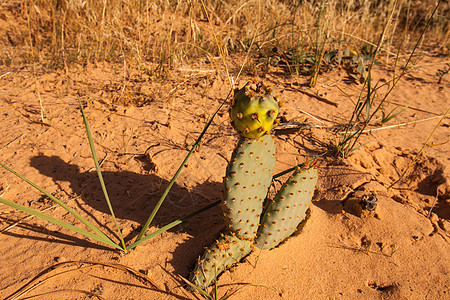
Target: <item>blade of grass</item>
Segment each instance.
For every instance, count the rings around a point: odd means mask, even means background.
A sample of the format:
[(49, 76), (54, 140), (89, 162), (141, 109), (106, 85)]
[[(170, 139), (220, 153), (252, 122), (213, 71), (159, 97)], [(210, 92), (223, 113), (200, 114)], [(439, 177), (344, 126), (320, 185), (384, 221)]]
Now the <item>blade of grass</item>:
[(192, 291), (198, 291), (205, 299), (209, 299), (212, 300), (212, 298), (208, 293), (185, 278), (181, 276), (180, 277), (185, 283), (191, 287)]
[(314, 87), (316, 85), (321, 66), (323, 57), (325, 53), (325, 46), (327, 42), (329, 32), (329, 24), (325, 19), (325, 15), (328, 10), (328, 1), (322, 0), (320, 4), (317, 21), (317, 26), (315, 47), (314, 60), (314, 64), (311, 70), (311, 73), (309, 85), (310, 87)]
[(214, 299), (217, 300), (218, 300), (218, 293), (217, 278), (217, 273), (214, 280)]
[(65, 209), (100, 237), (109, 241), (107, 244), (110, 245), (110, 243), (114, 244), (114, 248), (121, 247), (116, 244), (105, 234), (101, 231), (94, 225), (84, 218), (71, 208), (48, 192), (23, 176), (6, 166), (1, 163), (0, 162), (0, 166), (4, 168), (24, 181), (45, 195)]
[(86, 116), (84, 112), (83, 106), (78, 96), (78, 100), (83, 118), (83, 120), (86, 130), (92, 155), (95, 165), (97, 173), (101, 186), (103, 192), (112, 217), (117, 228), (122, 246), (123, 249), (126, 253), (126, 247), (125, 242), (123, 238), (122, 232), (120, 228), (114, 213), (112, 205), (110, 201), (109, 197), (103, 178), (94, 145), (93, 140), (88, 122)]
[[(33, 218), (35, 216), (31, 215), (29, 215), (25, 217), (4, 228), (5, 229), (0, 230), (0, 234), (9, 230), (15, 227), (21, 223), (25, 221)], [(48, 210), (52, 209), (58, 206), (59, 205), (55, 204), (40, 211), (40, 212), (44, 212)], [(0, 197), (2, 196), (1, 194)]]
[(225, 99), (219, 106), (213, 114), (205, 125), (201, 133), (194, 144), (182, 163), (176, 172), (172, 179), (167, 186), (163, 194), (155, 206), (149, 217), (144, 225), (137, 238), (135, 243), (131, 244), (133, 245), (137, 242), (142, 239), (146, 231), (150, 225), (159, 209), (164, 201), (169, 192), (176, 180), (181, 171), (184, 167), (188, 160), (199, 144), (213, 120), (216, 115), (226, 102), (230, 96), (232, 91), (231, 90)]
[(104, 298), (97, 294), (93, 292), (83, 290), (75, 289), (63, 289), (59, 290), (56, 290), (43, 293), (25, 297), (26, 298), (21, 298), (21, 300), (31, 299), (36, 298), (40, 298), (44, 296), (47, 296), (59, 293), (72, 293), (83, 294), (87, 296), (89, 296), (89, 298), (93, 298), (94, 297), (100, 300), (106, 300), (106, 298)]
[(141, 239), (137, 239), (135, 242), (128, 246), (128, 249), (133, 249), (140, 244), (176, 226), (184, 222), (194, 216), (198, 214), (208, 210), (213, 207), (216, 206), (221, 203), (221, 200), (218, 200), (192, 213), (172, 222), (165, 226), (152, 233), (147, 235)]
[(109, 238), (105, 238), (94, 234), (84, 230), (65, 222), (47, 215), (43, 213), (33, 209), (29, 208), (8, 200), (0, 197), (0, 202), (11, 207), (42, 219), (60, 226), (78, 233), (95, 240), (111, 246), (120, 250), (124, 250), (120, 246), (111, 241)]
[[(440, 115), (436, 116), (423, 119), (407, 122), (393, 125), (377, 127), (377, 128), (363, 130), (362, 133), (373, 133), (371, 132), (382, 130), (395, 128), (408, 125), (415, 124), (432, 120), (439, 118), (440, 118), (444, 115)], [(353, 133), (357, 133), (355, 132), (350, 132)]]
[[(225, 55), (223, 47), (224, 47), (222, 43), (219, 40), (216, 34), (217, 31), (215, 29), (212, 23), (205, 4), (204, 0), (200, 0), (200, 2), (207, 20), (212, 32), (218, 52), (223, 64), (228, 78), (230, 83), (230, 86), (233, 87), (233, 82), (230, 76), (228, 66), (226, 62)], [(221, 32), (218, 33), (221, 34)]]

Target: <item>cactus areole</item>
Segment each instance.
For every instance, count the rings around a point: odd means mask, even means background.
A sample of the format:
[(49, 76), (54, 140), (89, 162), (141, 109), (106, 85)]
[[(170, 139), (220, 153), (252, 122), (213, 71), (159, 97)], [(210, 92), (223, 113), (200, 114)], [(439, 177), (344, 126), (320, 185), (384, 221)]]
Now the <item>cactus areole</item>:
[(271, 93), (272, 89), (262, 83), (255, 84), (247, 84), (242, 88), (235, 91), (233, 103), (230, 113), (234, 128), (244, 137), (252, 139), (255, 139), (269, 133), (274, 126), (278, 122), (277, 117), (279, 110), (279, 106), (275, 98)]

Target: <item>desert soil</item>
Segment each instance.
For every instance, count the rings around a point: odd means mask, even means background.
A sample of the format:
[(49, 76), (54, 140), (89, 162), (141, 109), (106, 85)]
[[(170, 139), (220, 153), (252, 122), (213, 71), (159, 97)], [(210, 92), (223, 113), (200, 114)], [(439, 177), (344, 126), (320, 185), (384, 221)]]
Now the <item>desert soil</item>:
[[(320, 177), (311, 207), (310, 217), (301, 230), (275, 249), (255, 252), (218, 278), (218, 296), (235, 292), (231, 299), (450, 299), (450, 223), (449, 118), (442, 117), (450, 107), (449, 76), (438, 82), (437, 70), (444, 67), (446, 61), (440, 57), (422, 56), (389, 96), (385, 111), (410, 106), (385, 126), (404, 124), (374, 131), (363, 136), (358, 149), (347, 160), (323, 155), (317, 162)], [(128, 243), (134, 239), (207, 120), (228, 94), (230, 85), (224, 74), (218, 74), (207, 62), (172, 70), (163, 81), (149, 77), (141, 70), (124, 69), (124, 65), (99, 63), (56, 71), (33, 65), (14, 67), (0, 66), (0, 161), (55, 195), (112, 236), (118, 236), (100, 188), (77, 99), (84, 103), (106, 184), (119, 224)], [(187, 278), (204, 248), (212, 244), (224, 227), (221, 207), (217, 206), (154, 238), (125, 254), (43, 220), (32, 218), (5, 205), (0, 205), (0, 241), (2, 248), (0, 262), (0, 298), (8, 298), (23, 290), (22, 297), (41, 295), (46, 299), (80, 299), (95, 298), (94, 294), (105, 299), (195, 299), (201, 297), (185, 290), (181, 277)], [(284, 105), (282, 112), (284, 126), (273, 131), (277, 149), (276, 173), (321, 154), (336, 137), (336, 128), (348, 121), (354, 106), (349, 98), (356, 100), (362, 85), (341, 68), (320, 75), (316, 88), (305, 88), (308, 77), (287, 77), (274, 67), (263, 80), (272, 85)], [(218, 113), (200, 146), (187, 163), (149, 230), (153, 231), (221, 198), (222, 178), (238, 137), (232, 128), (225, 105)], [(62, 208), (5, 169), (0, 169), (0, 197), (31, 207), (76, 226), (84, 227)], [(377, 195), (378, 203), (375, 211), (362, 211), (359, 203), (364, 195)], [(392, 69), (379, 67), (374, 74), (374, 81), (387, 82), (393, 77)], [(236, 82), (240, 86), (252, 78), (243, 76)], [(287, 125), (308, 124), (288, 129)]]

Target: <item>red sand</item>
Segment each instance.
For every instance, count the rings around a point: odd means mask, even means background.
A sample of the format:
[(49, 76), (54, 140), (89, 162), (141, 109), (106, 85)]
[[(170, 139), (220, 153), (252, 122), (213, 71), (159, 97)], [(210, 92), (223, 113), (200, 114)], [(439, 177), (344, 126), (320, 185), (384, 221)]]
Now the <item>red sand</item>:
[[(218, 279), (219, 295), (236, 291), (232, 299), (449, 299), (450, 238), (449, 173), (449, 117), (435, 128), (450, 105), (448, 75), (437, 85), (436, 70), (444, 65), (442, 60), (428, 58), (421, 61), (402, 79), (389, 98), (393, 102), (383, 107), (387, 112), (407, 105), (411, 106), (385, 126), (433, 118), (427, 121), (376, 131), (362, 137), (361, 143), (367, 143), (347, 159), (321, 158), (318, 163), (320, 178), (311, 208), (311, 215), (301, 232), (273, 250), (256, 251)], [(152, 82), (140, 71), (128, 70), (127, 77), (119, 65), (98, 64), (74, 69), (68, 72), (33, 72), (30, 66), (13, 69), (0, 66), (0, 160), (55, 195), (114, 237), (116, 233), (99, 185), (77, 101), (77, 93), (85, 104), (105, 180), (119, 222), (128, 243), (134, 238), (207, 120), (228, 93), (228, 84), (206, 66), (190, 66), (190, 71), (175, 70), (163, 84)], [(220, 207), (216, 207), (147, 242), (125, 255), (57, 226), (35, 218), (21, 220), (27, 215), (0, 204), (0, 231), (19, 219), (20, 224), (1, 233), (0, 298), (9, 297), (33, 278), (41, 274), (43, 279), (66, 270), (73, 270), (48, 279), (24, 295), (29, 296), (47, 293), (45, 299), (84, 299), (95, 293), (106, 299), (189, 299), (199, 297), (184, 290), (180, 276), (187, 277), (196, 260), (224, 228)], [(356, 99), (362, 86), (351, 81), (343, 70), (320, 75), (316, 89), (302, 89), (308, 78), (290, 79), (268, 75), (264, 80), (272, 86), (285, 105), (283, 112), (286, 121), (320, 125), (324, 128), (274, 130), (278, 153), (276, 171), (280, 171), (321, 153), (335, 136), (330, 128), (348, 121), (354, 105), (339, 89)], [(225, 108), (219, 112), (198, 151), (192, 156), (155, 219), (153, 230), (219, 199), (221, 195), (221, 180), (237, 139)], [(0, 169), (0, 186), (2, 197), (39, 210), (52, 207), (51, 201), (6, 170)], [(376, 212), (359, 212), (357, 202), (373, 191), (379, 200)], [(157, 287), (129, 272), (112, 266), (62, 263), (91, 261), (123, 265), (145, 274)], [(82, 226), (62, 208), (54, 207), (45, 213), (75, 225)], [(393, 72), (377, 70), (374, 79), (390, 80)], [(306, 94), (320, 95), (336, 104), (338, 108)], [(387, 188), (406, 171), (404, 178), (392, 188)], [(427, 140), (423, 155), (417, 155)], [(250, 78), (241, 78), (241, 85)], [(138, 106), (126, 106), (132, 103), (143, 104)]]

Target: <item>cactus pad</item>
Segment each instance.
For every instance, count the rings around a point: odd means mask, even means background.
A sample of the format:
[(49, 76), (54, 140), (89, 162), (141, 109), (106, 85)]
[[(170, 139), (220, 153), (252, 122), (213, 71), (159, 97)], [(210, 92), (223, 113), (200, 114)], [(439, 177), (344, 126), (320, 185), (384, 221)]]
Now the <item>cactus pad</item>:
[(233, 122), (234, 128), (244, 137), (255, 139), (264, 135), (265, 134), (270, 132), (273, 127), (277, 123), (276, 119), (279, 111), (279, 105), (271, 93), (271, 88), (261, 83), (255, 84), (257, 85), (249, 84), (245, 85), (242, 89), (236, 91), (234, 97), (233, 105), (230, 111), (230, 116)]
[(195, 268), (191, 274), (190, 281), (198, 287), (204, 289), (211, 285), (222, 272), (229, 268), (234, 264), (238, 262), (252, 251), (252, 242), (248, 240), (239, 238), (234, 235), (224, 235), (209, 248), (205, 252), (202, 258), (198, 262)]
[(281, 188), (267, 208), (261, 221), (261, 225), (258, 231), (258, 236), (255, 242), (256, 246), (263, 249), (271, 249), (275, 247), (294, 232), (299, 224), (305, 217), (306, 212), (313, 196), (315, 186), (317, 182), (317, 170), (313, 168), (298, 168), (294, 173)]
[(241, 138), (233, 154), (224, 179), (224, 188), (223, 203), (224, 215), (230, 231), (241, 237), (253, 240), (256, 236), (257, 231), (262, 211), (263, 202), (267, 194), (268, 189), (271, 183), (273, 171), (275, 164), (275, 147), (273, 139), (270, 135), (265, 135), (258, 139), (252, 140)]

